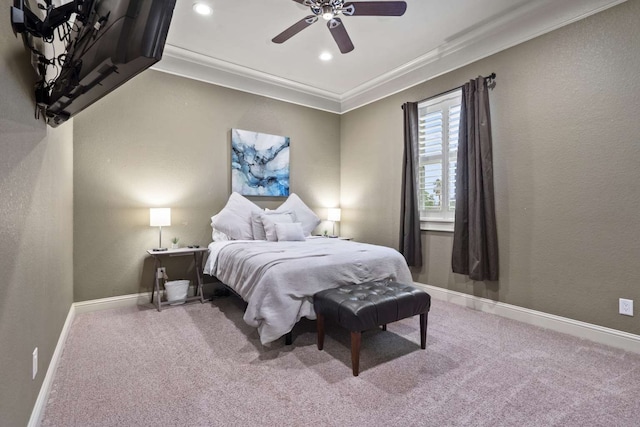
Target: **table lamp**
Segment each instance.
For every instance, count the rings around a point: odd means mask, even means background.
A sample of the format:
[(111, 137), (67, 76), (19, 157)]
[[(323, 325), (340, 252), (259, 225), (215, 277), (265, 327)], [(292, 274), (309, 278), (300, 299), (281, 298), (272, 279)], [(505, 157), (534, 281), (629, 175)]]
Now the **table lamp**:
[(150, 208), (150, 226), (155, 226), (159, 227), (159, 247), (152, 250), (157, 251), (165, 251), (168, 249), (162, 247), (161, 239), (162, 237), (162, 227), (171, 225), (171, 208)]
[(337, 237), (335, 234), (335, 222), (339, 222), (341, 218), (341, 209), (339, 208), (329, 208), (328, 211), (327, 220), (332, 222), (333, 224), (333, 231), (331, 236), (329, 237)]

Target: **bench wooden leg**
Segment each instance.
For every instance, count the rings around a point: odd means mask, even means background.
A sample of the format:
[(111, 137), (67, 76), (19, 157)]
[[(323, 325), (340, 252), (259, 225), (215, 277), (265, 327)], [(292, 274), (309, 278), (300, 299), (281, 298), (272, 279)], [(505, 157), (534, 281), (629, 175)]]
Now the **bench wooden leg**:
[(424, 314), (420, 314), (420, 325), (421, 345), (421, 349), (426, 349), (426, 339), (427, 325), (427, 321), (428, 313), (422, 313)]
[(324, 317), (322, 314), (318, 314), (317, 317), (317, 344), (318, 350), (323, 350), (324, 340), (325, 334), (324, 323)]
[(388, 325), (384, 324), (382, 326), (382, 331), (387, 331), (387, 326)]
[(351, 350), (352, 366), (353, 376), (359, 376), (359, 359), (361, 343), (361, 332), (351, 332)]

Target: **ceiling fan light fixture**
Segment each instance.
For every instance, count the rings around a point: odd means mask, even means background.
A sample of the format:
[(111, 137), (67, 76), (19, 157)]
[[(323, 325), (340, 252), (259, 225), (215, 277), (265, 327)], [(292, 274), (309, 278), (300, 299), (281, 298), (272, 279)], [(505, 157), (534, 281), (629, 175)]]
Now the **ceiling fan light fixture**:
[(193, 4), (193, 10), (197, 13), (204, 16), (209, 16), (213, 14), (213, 10), (212, 7), (205, 3), (197, 2)]
[(328, 20), (332, 19), (335, 15), (334, 11), (332, 7), (328, 5), (326, 5), (322, 7), (322, 15), (323, 19)]
[(319, 57), (319, 59), (326, 62), (326, 61), (330, 61), (333, 57), (333, 56), (331, 53), (327, 52), (322, 52)]

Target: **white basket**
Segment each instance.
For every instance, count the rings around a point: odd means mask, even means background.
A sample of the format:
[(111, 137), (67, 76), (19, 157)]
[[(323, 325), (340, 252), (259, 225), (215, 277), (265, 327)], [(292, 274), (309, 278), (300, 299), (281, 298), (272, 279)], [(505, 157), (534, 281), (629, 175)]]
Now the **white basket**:
[[(183, 304), (185, 299), (187, 298), (188, 290), (190, 282), (189, 280), (178, 280), (172, 281), (165, 282), (165, 287), (167, 300), (172, 304), (169, 305), (176, 305)], [(171, 303), (173, 301), (177, 301), (179, 302)]]

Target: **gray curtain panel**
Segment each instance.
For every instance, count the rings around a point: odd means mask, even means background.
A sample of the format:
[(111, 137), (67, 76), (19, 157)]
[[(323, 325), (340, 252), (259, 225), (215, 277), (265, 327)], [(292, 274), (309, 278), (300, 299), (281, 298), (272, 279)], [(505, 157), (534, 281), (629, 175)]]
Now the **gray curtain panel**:
[(417, 195), (418, 141), (418, 103), (408, 102), (402, 106), (404, 113), (404, 148), (401, 217), (400, 242), (400, 251), (405, 258), (409, 266), (419, 267), (423, 265), (420, 225), (420, 218)]
[(487, 82), (482, 76), (463, 85), (456, 178), (456, 207), (452, 262), (453, 272), (468, 275), (472, 280), (483, 281), (498, 281), (498, 247), (494, 196), (491, 125)]

